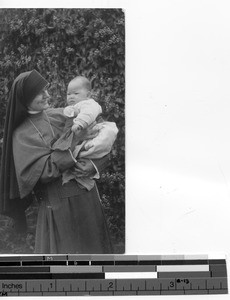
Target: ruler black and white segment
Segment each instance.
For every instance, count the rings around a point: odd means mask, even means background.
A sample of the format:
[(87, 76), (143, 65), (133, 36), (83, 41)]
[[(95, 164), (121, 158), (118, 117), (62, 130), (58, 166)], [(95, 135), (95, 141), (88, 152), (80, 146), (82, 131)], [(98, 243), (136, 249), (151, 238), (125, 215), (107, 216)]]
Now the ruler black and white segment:
[(97, 255), (52, 255), (28, 256), (0, 256), (0, 296), (76, 296), (89, 295), (93, 296), (140, 295), (171, 295), (228, 294), (226, 259), (223, 257), (213, 257), (206, 255)]

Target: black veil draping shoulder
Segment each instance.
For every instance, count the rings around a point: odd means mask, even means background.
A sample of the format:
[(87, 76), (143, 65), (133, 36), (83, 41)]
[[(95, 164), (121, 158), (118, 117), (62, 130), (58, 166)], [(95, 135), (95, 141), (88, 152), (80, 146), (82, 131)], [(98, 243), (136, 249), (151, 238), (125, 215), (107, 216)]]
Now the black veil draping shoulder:
[(0, 214), (3, 214), (15, 219), (17, 230), (22, 232), (26, 230), (25, 210), (31, 203), (32, 199), (32, 195), (28, 195), (26, 198), (20, 199), (18, 187), (15, 170), (12, 147), (12, 137), (14, 129), (18, 127), (26, 118), (28, 115), (27, 106), (34, 98), (37, 95), (47, 86), (48, 82), (35, 70), (26, 72), (20, 74), (14, 81), (9, 94), (4, 127), (3, 144), (1, 162), (0, 185)]

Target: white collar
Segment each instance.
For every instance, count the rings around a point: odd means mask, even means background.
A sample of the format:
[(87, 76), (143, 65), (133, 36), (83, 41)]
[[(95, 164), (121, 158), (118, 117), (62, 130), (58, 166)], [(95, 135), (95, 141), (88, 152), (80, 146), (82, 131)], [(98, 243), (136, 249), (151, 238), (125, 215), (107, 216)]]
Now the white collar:
[(36, 114), (40, 113), (40, 111), (36, 111), (28, 110), (28, 113), (31, 114)]

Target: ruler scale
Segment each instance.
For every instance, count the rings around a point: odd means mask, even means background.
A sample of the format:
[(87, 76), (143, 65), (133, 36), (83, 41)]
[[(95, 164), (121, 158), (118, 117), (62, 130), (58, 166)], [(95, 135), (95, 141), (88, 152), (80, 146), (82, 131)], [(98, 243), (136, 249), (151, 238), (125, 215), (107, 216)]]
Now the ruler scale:
[(0, 256), (0, 296), (77, 296), (88, 295), (95, 296), (138, 295), (175, 295), (224, 294), (228, 294), (226, 260), (222, 257), (216, 258), (206, 255), (199, 256), (199, 255), (190, 256), (182, 255), (166, 255), (162, 256), (158, 255), (46, 255), (32, 256)]

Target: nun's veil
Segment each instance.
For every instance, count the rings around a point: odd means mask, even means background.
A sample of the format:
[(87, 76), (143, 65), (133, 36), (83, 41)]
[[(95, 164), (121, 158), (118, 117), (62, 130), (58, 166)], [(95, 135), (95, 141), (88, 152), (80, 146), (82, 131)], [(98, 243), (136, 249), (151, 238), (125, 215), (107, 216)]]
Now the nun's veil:
[(15, 220), (15, 229), (20, 232), (26, 232), (26, 224), (25, 211), (32, 201), (32, 196), (31, 194), (22, 199), (20, 198), (15, 171), (12, 148), (12, 136), (14, 129), (18, 127), (26, 118), (28, 116), (27, 107), (30, 102), (47, 86), (48, 82), (35, 70), (26, 72), (20, 74), (14, 81), (9, 94), (4, 127), (3, 144), (1, 162), (0, 185), (0, 213), (9, 216)]

